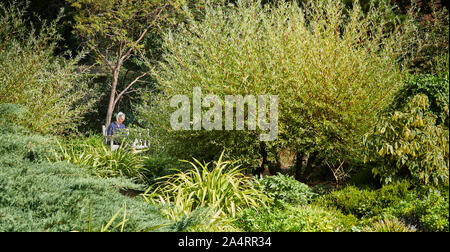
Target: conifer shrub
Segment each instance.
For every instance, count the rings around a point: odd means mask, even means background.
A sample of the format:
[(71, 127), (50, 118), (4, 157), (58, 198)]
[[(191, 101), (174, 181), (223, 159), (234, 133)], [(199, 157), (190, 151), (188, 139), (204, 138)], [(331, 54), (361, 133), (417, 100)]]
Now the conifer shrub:
[(131, 198), (120, 193), (121, 191), (134, 190), (144, 190), (143, 186), (123, 177), (119, 178), (100, 179), (91, 175), (87, 169), (64, 161), (54, 162), (47, 162), (47, 156), (53, 155), (51, 149), (57, 149), (55, 139), (39, 136), (31, 136), (15, 134), (1, 134), (0, 149), (0, 231), (8, 232), (87, 231), (91, 225), (91, 231), (100, 231), (100, 227), (106, 224), (117, 211), (126, 205), (128, 222), (124, 226), (124, 231), (142, 231), (163, 224), (168, 224), (159, 230), (172, 231), (172, 222), (160, 215), (158, 207), (149, 204), (141, 197)]

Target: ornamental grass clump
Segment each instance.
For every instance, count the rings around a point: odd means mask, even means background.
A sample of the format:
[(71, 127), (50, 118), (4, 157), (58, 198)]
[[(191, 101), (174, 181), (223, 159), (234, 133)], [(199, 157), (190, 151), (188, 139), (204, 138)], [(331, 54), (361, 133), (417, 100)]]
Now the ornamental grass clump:
[(260, 191), (253, 188), (248, 184), (249, 179), (241, 173), (242, 169), (238, 166), (230, 167), (231, 161), (223, 161), (223, 152), (218, 161), (214, 162), (214, 166), (210, 168), (210, 163), (202, 163), (194, 158), (194, 162), (189, 162), (193, 169), (185, 172), (179, 172), (175, 174), (161, 177), (161, 181), (152, 186), (143, 194), (145, 199), (152, 203), (158, 203), (167, 204), (166, 214), (175, 220), (179, 220), (183, 216), (189, 216), (196, 209), (200, 207), (208, 207), (214, 210), (213, 218), (220, 219), (227, 216), (235, 217), (238, 212), (247, 207), (254, 208), (258, 208), (267, 204), (271, 199), (266, 196)]
[(89, 168), (92, 174), (104, 178), (119, 177), (123, 176), (135, 179), (141, 183), (145, 183), (147, 179), (147, 170), (144, 165), (146, 157), (138, 153), (134, 153), (129, 149), (122, 147), (112, 152), (102, 141), (102, 137), (96, 136), (92, 136), (92, 137), (81, 140), (71, 140), (65, 143), (58, 142), (59, 146), (59, 151), (55, 153), (55, 160), (65, 160), (70, 163), (82, 165)]

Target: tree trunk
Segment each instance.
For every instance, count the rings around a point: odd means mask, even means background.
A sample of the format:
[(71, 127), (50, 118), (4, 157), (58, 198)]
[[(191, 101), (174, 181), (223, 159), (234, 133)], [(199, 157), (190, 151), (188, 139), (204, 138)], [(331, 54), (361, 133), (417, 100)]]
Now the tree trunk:
[(265, 143), (264, 141), (260, 141), (259, 151), (260, 157), (260, 162), (259, 166), (255, 168), (252, 172), (254, 176), (259, 175), (260, 175), (264, 172), (265, 168), (265, 166), (267, 163), (267, 153)]
[(297, 165), (297, 154), (296, 149), (291, 147), (287, 147), (277, 152), (277, 166), (279, 170), (282, 174), (288, 175), (295, 176)]
[(120, 68), (116, 68), (113, 72), (113, 81), (111, 87), (111, 91), (108, 106), (106, 118), (106, 125), (104, 126), (108, 127), (112, 120), (112, 116), (114, 111), (115, 105), (114, 100), (115, 102), (115, 95), (118, 81), (119, 69)]

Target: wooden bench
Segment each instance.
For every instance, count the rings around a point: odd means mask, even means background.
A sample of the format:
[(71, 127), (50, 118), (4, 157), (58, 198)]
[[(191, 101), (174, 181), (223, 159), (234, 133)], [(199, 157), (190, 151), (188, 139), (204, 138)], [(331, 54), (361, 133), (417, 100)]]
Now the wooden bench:
[[(104, 142), (105, 144), (110, 146), (110, 148), (111, 152), (118, 149), (120, 146), (121, 145), (115, 144), (114, 143), (114, 136), (108, 136), (107, 133), (107, 127), (104, 125), (102, 125), (102, 131), (104, 138)], [(151, 147), (149, 141), (144, 139), (140, 139), (136, 138), (131, 146), (133, 150), (139, 150), (147, 148)], [(147, 138), (149, 135), (149, 131), (147, 128)], [(129, 130), (128, 128), (127, 131)]]

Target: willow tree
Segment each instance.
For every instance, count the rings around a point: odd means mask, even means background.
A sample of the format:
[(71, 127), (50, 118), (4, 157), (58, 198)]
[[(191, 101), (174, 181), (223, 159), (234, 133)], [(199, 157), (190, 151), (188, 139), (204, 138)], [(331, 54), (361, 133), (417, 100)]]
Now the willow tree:
[[(142, 106), (143, 120), (151, 120), (151, 125), (160, 125), (168, 131), (168, 140), (172, 139), (182, 146), (176, 153), (193, 150), (186, 155), (198, 156), (219, 149), (226, 149), (233, 157), (248, 161), (250, 167), (259, 166), (260, 156), (276, 161), (282, 161), (281, 156), (293, 157), (297, 151), (299, 157), (311, 153), (318, 153), (317, 162), (333, 164), (359, 158), (362, 135), (374, 126), (378, 114), (390, 101), (401, 84), (403, 69), (398, 63), (398, 48), (403, 40), (401, 25), (382, 19), (390, 9), (372, 8), (365, 14), (357, 3), (352, 9), (346, 10), (342, 1), (311, 1), (304, 7), (282, 1), (275, 5), (262, 6), (261, 0), (238, 0), (235, 6), (206, 6), (204, 19), (190, 18), (186, 25), (166, 34), (164, 42), (164, 60), (154, 74), (164, 94), (158, 106), (153, 106), (157, 99), (149, 100), (150, 107)], [(191, 99), (194, 88), (200, 86), (207, 95), (212, 93), (223, 99), (228, 95), (259, 95), (263, 94), (278, 95), (279, 99), (278, 120), (279, 132), (277, 140), (262, 144), (258, 137), (261, 132), (246, 130), (220, 130), (215, 131), (201, 130), (174, 131), (167, 123), (173, 110), (167, 101), (174, 95), (185, 95)], [(166, 113), (162, 115), (151, 114), (156, 112)]]
[[(74, 28), (77, 35), (84, 39), (87, 46), (92, 53), (101, 72), (106, 73), (112, 80), (108, 84), (110, 88), (109, 99), (106, 118), (106, 126), (110, 123), (115, 107), (117, 103), (125, 93), (130, 92), (134, 84), (141, 80), (148, 74), (144, 66), (149, 66), (149, 61), (145, 56), (144, 50), (145, 46), (145, 38), (152, 30), (158, 28), (161, 23), (167, 20), (168, 14), (173, 7), (177, 7), (178, 1), (150, 0), (137, 0), (133, 1), (119, 0), (70, 0), (73, 6), (77, 11)], [(123, 78), (126, 83), (121, 83), (122, 88), (119, 91), (119, 78), (121, 74), (121, 70), (126, 62), (133, 58), (137, 59), (144, 67), (139, 70), (135, 71), (132, 79), (126, 80)]]
[[(19, 125), (35, 133), (46, 134), (66, 134), (76, 132), (78, 128), (83, 122), (83, 116), (92, 109), (95, 99), (83, 67), (77, 65), (83, 57), (83, 53), (70, 57), (66, 53), (58, 55), (58, 42), (62, 41), (57, 29), (61, 22), (59, 17), (53, 22), (39, 24), (40, 29), (29, 29), (30, 20), (26, 15), (27, 4), (14, 1), (9, 7), (0, 1), (0, 102), (3, 112), (9, 110), (18, 115), (7, 119), (14, 124)], [(20, 113), (16, 111), (17, 106), (21, 108)], [(37, 23), (32, 23), (33, 27), (37, 27)]]

